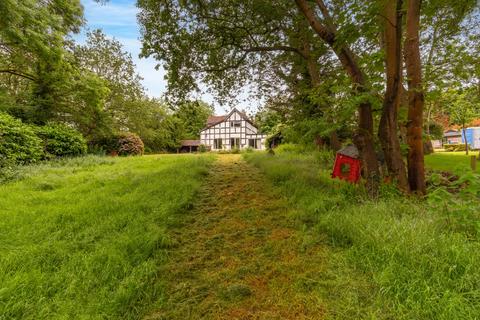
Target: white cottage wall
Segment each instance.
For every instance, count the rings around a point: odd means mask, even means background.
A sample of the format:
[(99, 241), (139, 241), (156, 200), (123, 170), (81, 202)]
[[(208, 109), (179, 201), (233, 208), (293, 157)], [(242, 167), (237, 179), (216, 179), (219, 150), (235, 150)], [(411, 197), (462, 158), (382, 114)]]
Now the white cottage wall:
[[(248, 147), (252, 143), (257, 146), (257, 149), (264, 149), (265, 139), (265, 135), (258, 134), (258, 130), (235, 109), (232, 113), (221, 122), (203, 130), (200, 135), (201, 144), (211, 148), (211, 150), (230, 150), (236, 147), (243, 149)], [(239, 146), (234, 146), (235, 142), (239, 143)], [(253, 143), (252, 139), (257, 142)], [(220, 140), (221, 138), (221, 147), (220, 144)]]

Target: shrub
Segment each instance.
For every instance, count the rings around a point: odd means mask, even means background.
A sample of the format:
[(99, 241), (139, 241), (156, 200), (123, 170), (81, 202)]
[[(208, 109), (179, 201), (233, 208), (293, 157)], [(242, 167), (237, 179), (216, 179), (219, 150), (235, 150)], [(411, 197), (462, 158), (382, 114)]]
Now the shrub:
[(85, 154), (87, 150), (87, 146), (86, 141), (81, 134), (81, 133), (74, 129), (61, 124), (50, 124), (45, 126), (39, 127), (36, 130), (37, 135), (43, 140), (44, 151), (45, 153), (44, 157), (47, 158), (74, 156)]
[(205, 153), (207, 151), (207, 147), (203, 144), (201, 144), (198, 149), (199, 152), (201, 153)]
[(0, 167), (5, 167), (11, 165), (32, 163), (38, 161), (42, 156), (42, 149), (41, 140), (36, 135), (33, 128), (10, 116), (4, 113), (0, 113), (0, 152), (1, 158), (0, 163)]
[(139, 136), (133, 133), (123, 132), (107, 136), (99, 137), (89, 142), (89, 151), (99, 155), (103, 154), (116, 155), (142, 155), (145, 151), (145, 147), (143, 142)]
[(139, 136), (133, 133), (122, 133), (118, 135), (118, 150), (117, 148), (118, 155), (126, 156), (127, 155), (142, 155), (144, 152), (144, 146), (143, 142)]
[(466, 149), (465, 144), (461, 143), (463, 144), (445, 144), (444, 147), (445, 151), (466, 151)]

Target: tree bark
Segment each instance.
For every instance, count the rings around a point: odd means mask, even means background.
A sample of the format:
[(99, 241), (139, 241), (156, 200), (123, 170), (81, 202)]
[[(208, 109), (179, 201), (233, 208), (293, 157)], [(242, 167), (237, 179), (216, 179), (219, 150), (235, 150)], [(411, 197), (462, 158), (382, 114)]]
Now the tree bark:
[(408, 82), (408, 91), (409, 101), (407, 131), (407, 142), (409, 146), (408, 157), (408, 178), (411, 191), (421, 195), (426, 194), (426, 189), (424, 167), (424, 157), (422, 136), (423, 118), (424, 96), (422, 85), (422, 78), (420, 54), (419, 41), (419, 32), (420, 16), (421, 0), (407, 0), (407, 6), (405, 52), (405, 57)]
[[(300, 11), (305, 17), (312, 28), (321, 39), (328, 44), (335, 53), (345, 70), (350, 77), (354, 86), (354, 90), (359, 93), (364, 93), (366, 83), (364, 75), (360, 68), (352, 51), (346, 46), (337, 42), (335, 29), (331, 18), (325, 5), (322, 0), (316, 0), (317, 4), (321, 10), (322, 14), (327, 22), (327, 26), (323, 25), (317, 17), (315, 13), (306, 0), (295, 0)], [(354, 142), (359, 150), (366, 176), (367, 182), (367, 187), (371, 196), (376, 196), (380, 180), (378, 163), (374, 147), (373, 130), (373, 119), (371, 102), (362, 102), (358, 108), (358, 131), (354, 138)]]
[(389, 175), (393, 180), (397, 182), (399, 189), (405, 192), (409, 192), (409, 188), (406, 169), (401, 152), (400, 143), (398, 136), (398, 109), (400, 102), (401, 94), (402, 48), (401, 44), (402, 40), (402, 0), (392, 1), (386, 0), (384, 19), (384, 46), (385, 50), (386, 88), (383, 106), (383, 110), (380, 121), (378, 134), (382, 147)]

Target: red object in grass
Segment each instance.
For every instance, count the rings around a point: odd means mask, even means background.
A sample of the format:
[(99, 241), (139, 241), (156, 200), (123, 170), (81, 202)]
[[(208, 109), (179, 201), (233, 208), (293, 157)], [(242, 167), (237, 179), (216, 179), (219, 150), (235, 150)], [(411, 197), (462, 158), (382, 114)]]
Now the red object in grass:
[(354, 146), (347, 146), (337, 152), (334, 166), (332, 176), (332, 178), (337, 178), (341, 179), (346, 180), (352, 183), (356, 183), (360, 180), (361, 166), (361, 162), (358, 158), (358, 149)]

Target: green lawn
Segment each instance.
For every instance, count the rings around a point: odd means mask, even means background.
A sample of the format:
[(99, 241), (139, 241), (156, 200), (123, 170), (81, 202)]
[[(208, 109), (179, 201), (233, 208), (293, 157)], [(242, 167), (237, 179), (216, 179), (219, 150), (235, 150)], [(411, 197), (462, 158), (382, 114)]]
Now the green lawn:
[(366, 201), (360, 188), (330, 178), (332, 158), (322, 153), (309, 153), (283, 152), (278, 151), (273, 157), (263, 154), (246, 154), (246, 159), (252, 164), (259, 167), (289, 201), (289, 206), (297, 212), (295, 217), (302, 226), (306, 242), (327, 245), (330, 249), (328, 271), (310, 274), (309, 287), (311, 294), (326, 297), (328, 314), (334, 319), (480, 319), (480, 201), (465, 202), (448, 200), (422, 201), (406, 198), (385, 185), (380, 200)]
[[(361, 187), (330, 178), (333, 155), (327, 152), (308, 152), (287, 147), (277, 149), (275, 156), (264, 153), (243, 154), (246, 163), (236, 155), (167, 155), (124, 158), (86, 157), (23, 168), (18, 180), (0, 186), (0, 319), (142, 319), (145, 315), (150, 319), (240, 319), (244, 318), (273, 319), (438, 319), (480, 319), (480, 204), (478, 193), (458, 194), (431, 192), (435, 197), (420, 200), (399, 195), (389, 184), (382, 187), (380, 200), (368, 201)], [(427, 157), (427, 165), (440, 169), (439, 165), (451, 168), (466, 158), (460, 155), (439, 153)]]
[(165, 250), (172, 245), (167, 230), (177, 223), (182, 213), (187, 212), (213, 158), (208, 156), (188, 156), (166, 155), (128, 158), (110, 158), (88, 157), (25, 168), (23, 179), (0, 186), (0, 319), (123, 319), (138, 318), (163, 300), (163, 284), (158, 273), (159, 267), (166, 261)]
[[(470, 156), (473, 155), (479, 156), (478, 151), (470, 152), (468, 156), (464, 152), (436, 152), (425, 157), (425, 163), (426, 167), (435, 170), (448, 171), (460, 175), (467, 172), (471, 172), (470, 161)], [(480, 162), (477, 166), (477, 171), (480, 172)]]

